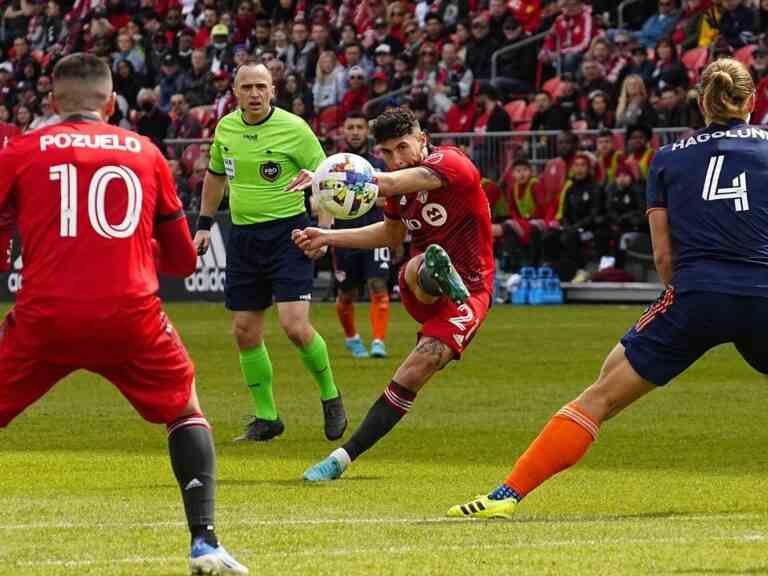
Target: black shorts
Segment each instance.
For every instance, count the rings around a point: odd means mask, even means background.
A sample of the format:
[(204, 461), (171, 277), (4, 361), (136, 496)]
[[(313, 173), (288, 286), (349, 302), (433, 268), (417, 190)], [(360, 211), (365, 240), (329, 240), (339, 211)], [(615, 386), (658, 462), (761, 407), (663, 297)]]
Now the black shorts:
[(624, 346), (627, 359), (639, 375), (652, 383), (660, 386), (665, 384), (684, 371), (711, 348), (724, 343), (733, 343), (746, 362), (759, 372), (768, 375), (768, 298), (707, 292), (689, 292), (677, 293), (670, 287), (655, 303), (650, 306), (633, 328), (628, 331), (621, 341)]
[(350, 290), (360, 286), (371, 278), (388, 278), (390, 266), (390, 250), (387, 246), (370, 250), (364, 250), (337, 248), (333, 249), (333, 257), (334, 275), (337, 286), (342, 290)]
[(227, 260), (225, 290), (225, 303), (227, 308), (234, 311), (253, 311), (267, 309), (274, 302), (310, 301), (312, 292), (314, 264), (295, 244), (291, 238), (292, 229), (303, 229), (309, 225), (309, 217), (303, 213), (293, 217), (249, 225), (233, 225), (227, 242)]

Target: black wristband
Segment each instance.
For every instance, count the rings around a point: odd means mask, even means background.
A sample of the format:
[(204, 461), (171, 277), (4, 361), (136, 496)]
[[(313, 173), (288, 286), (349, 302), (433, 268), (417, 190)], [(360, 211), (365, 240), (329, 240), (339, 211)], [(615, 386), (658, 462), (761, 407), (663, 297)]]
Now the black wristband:
[(214, 218), (210, 216), (206, 216), (201, 214), (198, 218), (197, 225), (197, 230), (201, 230), (210, 231), (214, 222)]

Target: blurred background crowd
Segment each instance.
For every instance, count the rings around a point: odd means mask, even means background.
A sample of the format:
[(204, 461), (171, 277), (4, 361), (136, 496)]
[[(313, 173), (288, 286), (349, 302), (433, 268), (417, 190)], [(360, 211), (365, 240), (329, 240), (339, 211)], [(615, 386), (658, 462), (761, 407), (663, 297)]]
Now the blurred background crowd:
[(560, 275), (580, 278), (589, 265), (607, 256), (619, 270), (633, 242), (645, 242), (643, 182), (656, 147), (704, 124), (695, 101), (697, 76), (710, 60), (725, 56), (738, 58), (752, 69), (759, 97), (752, 123), (768, 122), (768, 0), (458, 0), (0, 0), (0, 120), (24, 132), (58, 121), (48, 101), (52, 67), (62, 55), (84, 50), (102, 57), (112, 68), (120, 106), (110, 121), (148, 136), (167, 152), (186, 208), (196, 210), (207, 161), (207, 143), (219, 119), (234, 108), (233, 73), (245, 59), (258, 59), (271, 70), (276, 89), (276, 105), (303, 116), (322, 139), (328, 153), (345, 148), (343, 122), (352, 113), (373, 117), (393, 104), (410, 106), (437, 142), (464, 146), (480, 166), (494, 211), (501, 264), (511, 271), (525, 263), (567, 261)]

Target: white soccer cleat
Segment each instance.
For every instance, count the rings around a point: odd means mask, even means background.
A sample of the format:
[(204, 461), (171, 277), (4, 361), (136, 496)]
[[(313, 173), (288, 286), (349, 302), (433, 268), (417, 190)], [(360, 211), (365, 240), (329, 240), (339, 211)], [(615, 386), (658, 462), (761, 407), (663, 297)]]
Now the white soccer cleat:
[(196, 538), (192, 545), (190, 556), (190, 574), (193, 576), (203, 575), (208, 576), (244, 576), (249, 574), (248, 569), (232, 557), (220, 544), (216, 547), (211, 546), (201, 538)]

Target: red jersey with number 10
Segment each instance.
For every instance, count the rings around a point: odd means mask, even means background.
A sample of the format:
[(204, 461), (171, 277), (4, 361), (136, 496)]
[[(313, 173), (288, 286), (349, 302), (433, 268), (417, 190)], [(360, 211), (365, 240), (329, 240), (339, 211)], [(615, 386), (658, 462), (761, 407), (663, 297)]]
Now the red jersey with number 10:
[(402, 220), (410, 232), (412, 239), (412, 255), (420, 254), (431, 244), (438, 244), (445, 249), (470, 292), (492, 291), (495, 267), (489, 203), (481, 185), (481, 178), (478, 170), (469, 158), (458, 148), (442, 146), (430, 148), (430, 154), (419, 164), (431, 170), (445, 182), (442, 187), (428, 192), (388, 197), (385, 206), (386, 218)]
[(0, 212), (11, 202), (17, 210), (17, 224), (23, 247), (23, 284), (17, 296), (17, 308), (36, 315), (47, 314), (59, 304), (68, 308), (86, 306), (95, 314), (114, 312), (127, 305), (153, 302), (158, 288), (152, 241), (155, 222), (181, 217), (181, 206), (166, 162), (157, 148), (147, 138), (103, 122), (78, 117), (15, 138), (0, 155)]

